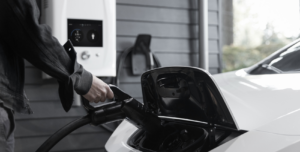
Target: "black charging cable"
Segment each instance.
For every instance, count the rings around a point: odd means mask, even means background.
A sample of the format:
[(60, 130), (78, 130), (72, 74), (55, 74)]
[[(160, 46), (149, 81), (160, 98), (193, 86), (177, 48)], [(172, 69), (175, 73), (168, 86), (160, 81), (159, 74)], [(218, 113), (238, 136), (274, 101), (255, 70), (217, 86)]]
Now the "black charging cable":
[(161, 128), (161, 121), (159, 117), (146, 110), (144, 106), (140, 102), (128, 95), (118, 88), (114, 86), (110, 86), (115, 95), (115, 101), (107, 103), (102, 105), (96, 106), (91, 106), (88, 102), (84, 102), (84, 106), (89, 113), (85, 116), (78, 119), (68, 124), (59, 130), (50, 137), (40, 146), (36, 152), (47, 152), (51, 150), (59, 141), (72, 132), (77, 129), (85, 125), (90, 124), (97, 126), (101, 124), (107, 123), (126, 118), (136, 126), (146, 131), (147, 133), (152, 134), (158, 132)]

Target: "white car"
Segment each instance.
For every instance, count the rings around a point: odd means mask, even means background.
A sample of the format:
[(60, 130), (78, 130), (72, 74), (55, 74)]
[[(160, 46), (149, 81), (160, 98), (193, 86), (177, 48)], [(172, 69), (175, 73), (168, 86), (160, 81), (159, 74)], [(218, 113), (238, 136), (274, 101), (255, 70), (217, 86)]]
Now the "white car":
[[(212, 76), (200, 69), (185, 67), (176, 67), (162, 68), (150, 71), (142, 75), (142, 87), (144, 99), (144, 103), (148, 110), (157, 115), (162, 119), (169, 135), (164, 139), (155, 139), (155, 137), (147, 137), (143, 131), (132, 124), (127, 120), (124, 120), (112, 135), (106, 144), (105, 147), (108, 152), (133, 152), (144, 151), (148, 152), (157, 151), (193, 151), (198, 152), (211, 150), (213, 152), (259, 152), (278, 151), (283, 152), (300, 151), (300, 38), (289, 45), (277, 51), (259, 63), (251, 67), (228, 73), (219, 74)], [(157, 140), (162, 140), (162, 144), (158, 147), (151, 143)]]

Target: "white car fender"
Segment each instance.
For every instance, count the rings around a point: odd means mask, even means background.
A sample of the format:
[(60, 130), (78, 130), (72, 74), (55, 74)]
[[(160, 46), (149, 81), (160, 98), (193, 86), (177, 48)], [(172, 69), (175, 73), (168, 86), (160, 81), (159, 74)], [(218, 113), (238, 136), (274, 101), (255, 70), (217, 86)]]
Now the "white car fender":
[(263, 126), (242, 135), (218, 147), (211, 151), (212, 152), (270, 152), (299, 152), (300, 148), (300, 121), (298, 121), (300, 117), (300, 109), (293, 112), (287, 114)]
[(299, 151), (300, 146), (298, 146), (293, 147), (298, 149), (289, 149), (289, 151), (281, 151), (282, 150), (293, 144), (300, 141), (300, 136), (292, 136), (282, 135), (270, 133), (259, 131), (253, 130), (230, 141), (210, 151), (213, 152), (276, 152), (280, 151), (282, 152), (294, 152)]
[(105, 146), (106, 150), (109, 152), (141, 152), (137, 150), (136, 150), (128, 145), (127, 142), (128, 140), (138, 128), (136, 127), (125, 119), (122, 122), (113, 133), (107, 142)]

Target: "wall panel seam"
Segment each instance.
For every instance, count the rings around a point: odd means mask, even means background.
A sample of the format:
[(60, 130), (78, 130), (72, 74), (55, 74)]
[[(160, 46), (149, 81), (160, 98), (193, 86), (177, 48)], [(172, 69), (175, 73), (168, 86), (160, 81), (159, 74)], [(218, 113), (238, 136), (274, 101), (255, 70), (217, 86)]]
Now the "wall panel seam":
[[(196, 8), (178, 7), (166, 6), (153, 5), (149, 5), (135, 4), (131, 4), (119, 2), (117, 2), (117, 6), (135, 6), (140, 7), (155, 8), (164, 8), (168, 9), (181, 10), (185, 10), (198, 11), (198, 9)], [(208, 11), (215, 12), (219, 10), (211, 9), (209, 7)]]
[[(199, 38), (194, 38), (180, 37), (172, 37), (158, 36), (152, 36), (152, 38), (163, 39), (175, 39), (190, 40), (196, 40)], [(136, 35), (137, 36), (129, 35), (117, 35), (117, 37), (131, 37), (135, 38), (138, 36)], [(217, 40), (220, 38), (209, 38), (209, 40)]]
[[(124, 22), (128, 22), (133, 23), (131, 22), (144, 23), (153, 23), (164, 24), (177, 25), (181, 25), (194, 26), (198, 26), (198, 23), (189, 23), (175, 22), (171, 22), (155, 21), (140, 20), (130, 19), (117, 19), (117, 21)], [(212, 26), (217, 26), (220, 24), (216, 23), (210, 23), (207, 25)]]

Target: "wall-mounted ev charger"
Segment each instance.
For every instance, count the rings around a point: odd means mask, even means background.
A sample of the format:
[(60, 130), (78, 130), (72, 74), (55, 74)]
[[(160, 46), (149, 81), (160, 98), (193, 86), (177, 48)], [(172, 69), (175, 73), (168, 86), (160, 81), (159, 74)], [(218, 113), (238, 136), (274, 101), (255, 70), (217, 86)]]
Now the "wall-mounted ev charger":
[[(77, 61), (84, 66), (84, 68), (91, 72), (93, 75), (101, 77), (112, 77), (116, 76), (116, 0), (42, 0), (41, 13), (41, 23), (49, 25), (52, 29), (52, 33), (59, 41), (62, 45), (69, 39), (71, 40), (77, 53)], [(43, 78), (48, 78), (50, 77), (44, 74)]]
[[(41, 7), (41, 23), (49, 25), (51, 27), (53, 36), (57, 38), (59, 42), (63, 45), (68, 39), (71, 40), (77, 54), (77, 61), (87, 70), (97, 77), (116, 77), (116, 0), (42, 0)], [(74, 99), (74, 105), (80, 104), (80, 97), (76, 96)], [(43, 78), (46, 79), (51, 78), (48, 74), (43, 73)]]

